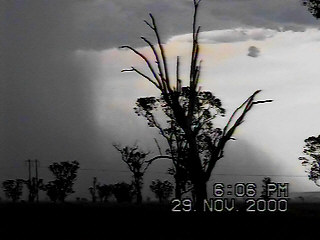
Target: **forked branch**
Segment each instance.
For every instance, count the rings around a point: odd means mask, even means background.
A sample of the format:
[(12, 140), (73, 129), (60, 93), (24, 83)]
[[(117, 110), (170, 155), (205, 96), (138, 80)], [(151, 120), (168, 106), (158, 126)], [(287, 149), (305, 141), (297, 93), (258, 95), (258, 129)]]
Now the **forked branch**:
[[(152, 24), (145, 20), (144, 21), (153, 31), (155, 33), (157, 41), (159, 47), (162, 60), (162, 62), (164, 70), (164, 74), (162, 79), (166, 85), (166, 89), (163, 90), (167, 91), (168, 90), (171, 94), (172, 92), (172, 90), (170, 84), (170, 79), (168, 69), (167, 61), (166, 56), (161, 40), (157, 27), (156, 22), (152, 14), (150, 13), (149, 15), (151, 19), (152, 23)], [(159, 73), (163, 74), (162, 72)], [(159, 63), (160, 65), (160, 60)]]
[[(246, 115), (251, 109), (254, 104), (260, 104), (272, 102), (274, 100), (266, 100), (254, 101), (254, 99), (259, 92), (261, 92), (261, 90), (257, 90), (243, 103), (234, 111), (225, 127), (223, 131), (222, 136), (217, 146), (218, 147), (214, 147), (208, 166), (205, 172), (206, 176), (205, 175), (206, 179), (209, 179), (212, 171), (215, 166), (216, 162), (223, 157), (223, 150), (227, 142), (232, 139), (233, 140), (232, 136), (235, 130), (239, 125), (243, 123), (244, 120), (243, 120)], [(231, 128), (230, 125), (235, 116), (237, 112), (241, 110), (243, 108), (244, 108), (243, 112), (241, 114), (235, 122)]]
[[(254, 103), (254, 99), (257, 94), (261, 92), (261, 90), (257, 90), (244, 102), (234, 111), (225, 127), (224, 126), (223, 135), (229, 138), (231, 137), (236, 127), (237, 127), (242, 123), (244, 118), (247, 113), (252, 107), (255, 104), (259, 104), (271, 102), (274, 100), (267, 100), (255, 101)], [(244, 108), (243, 112), (235, 122), (233, 126), (228, 130), (229, 127), (231, 123), (238, 111), (239, 111), (243, 108)]]
[(118, 48), (123, 49), (125, 48), (129, 49), (142, 58), (146, 63), (149, 69), (152, 73), (157, 82), (160, 82), (160, 80), (149, 60), (141, 53), (132, 47), (127, 45), (123, 45), (125, 46), (121, 46)]

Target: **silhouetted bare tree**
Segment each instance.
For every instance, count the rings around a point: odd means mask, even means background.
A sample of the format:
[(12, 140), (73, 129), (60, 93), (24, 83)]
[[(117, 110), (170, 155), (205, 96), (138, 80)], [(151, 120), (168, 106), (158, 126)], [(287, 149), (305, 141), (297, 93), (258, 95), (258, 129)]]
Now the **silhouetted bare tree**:
[[(200, 1), (194, 0), (194, 10), (192, 30), (192, 49), (190, 71), (189, 86), (182, 88), (179, 72), (179, 57), (177, 60), (176, 82), (174, 85), (169, 75), (167, 59), (160, 37), (154, 17), (150, 13), (151, 23), (144, 21), (155, 34), (158, 46), (154, 46), (148, 39), (142, 37), (142, 39), (151, 49), (156, 60), (157, 71), (146, 56), (131, 46), (121, 46), (122, 49), (128, 49), (132, 51), (143, 59), (147, 65), (153, 77), (151, 77), (134, 67), (126, 69), (121, 72), (134, 72), (146, 79), (156, 87), (160, 92), (166, 107), (171, 108), (172, 114), (171, 119), (183, 132), (187, 145), (187, 152), (183, 164), (187, 171), (188, 177), (191, 181), (193, 185), (196, 197), (196, 206), (200, 207), (201, 202), (207, 197), (206, 185), (218, 160), (223, 157), (224, 149), (227, 142), (231, 139), (236, 128), (243, 122), (246, 115), (254, 105), (267, 102), (271, 102), (271, 100), (259, 101), (255, 101), (255, 97), (261, 90), (256, 91), (234, 111), (226, 125), (223, 129), (217, 130), (205, 140), (208, 147), (208, 154), (207, 161), (203, 160), (199, 147), (198, 138), (199, 134), (202, 130), (202, 126), (195, 126), (194, 123), (197, 122), (197, 99), (199, 98), (201, 91), (198, 84), (201, 71), (201, 61), (199, 61), (199, 56), (200, 46), (198, 40), (199, 39), (200, 27), (196, 23), (198, 9)], [(236, 119), (237, 113), (239, 115)]]
[(143, 184), (143, 177), (146, 171), (150, 164), (149, 162), (146, 162), (146, 158), (149, 153), (141, 151), (137, 146), (129, 147), (127, 146), (122, 148), (119, 146), (114, 144), (113, 146), (121, 153), (122, 159), (127, 165), (130, 171), (133, 175), (133, 182), (134, 192), (136, 196), (137, 205), (138, 203), (139, 205), (142, 201), (142, 194), (141, 192)]
[(49, 166), (49, 170), (54, 174), (55, 180), (49, 182), (49, 183), (45, 184), (43, 188), (47, 193), (47, 194), (51, 200), (55, 202), (55, 201), (60, 200), (58, 201), (64, 202), (66, 197), (71, 194), (74, 193), (73, 186), (77, 176), (77, 171), (79, 168), (79, 162), (75, 161), (70, 162), (66, 161), (64, 162), (55, 162)]
[(317, 186), (320, 186), (320, 139), (320, 135), (316, 137), (312, 136), (304, 140), (305, 144), (303, 151), (303, 152), (306, 156), (299, 157), (299, 160), (301, 160), (302, 165), (306, 167), (306, 171), (308, 174), (309, 179), (313, 181)]
[(5, 180), (2, 184), (3, 189), (5, 193), (6, 197), (12, 200), (12, 202), (17, 202), (20, 198), (22, 194), (23, 184), (23, 180), (21, 179), (17, 179), (13, 180)]
[(164, 201), (168, 200), (168, 198), (172, 195), (173, 189), (174, 188), (171, 182), (167, 181), (169, 180), (162, 181), (158, 179), (157, 180), (153, 180), (150, 186), (151, 191), (155, 193), (156, 197), (158, 198), (160, 203), (161, 203)]

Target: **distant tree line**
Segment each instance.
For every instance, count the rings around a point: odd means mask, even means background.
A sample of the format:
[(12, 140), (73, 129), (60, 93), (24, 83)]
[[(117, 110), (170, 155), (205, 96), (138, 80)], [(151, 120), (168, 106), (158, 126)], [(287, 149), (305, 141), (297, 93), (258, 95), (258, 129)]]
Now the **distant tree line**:
[[(49, 169), (53, 176), (53, 180), (49, 181), (46, 184), (43, 179), (31, 178), (27, 180), (23, 179), (10, 179), (2, 182), (2, 187), (6, 197), (13, 202), (17, 202), (20, 201), (23, 193), (23, 187), (26, 186), (29, 192), (28, 199), (29, 203), (34, 201), (39, 190), (44, 191), (48, 197), (53, 202), (65, 202), (66, 198), (75, 192), (73, 187), (77, 177), (78, 170), (80, 166), (78, 161), (65, 161), (63, 162), (55, 162), (49, 165)], [(135, 150), (129, 150), (135, 153), (131, 156), (129, 153), (127, 160), (129, 165), (133, 171), (134, 175), (132, 183), (121, 182), (114, 184), (102, 184), (98, 183), (97, 178), (93, 177), (93, 185), (88, 189), (93, 202), (108, 202), (108, 199), (113, 195), (118, 203), (132, 202), (134, 197), (139, 205), (142, 201), (142, 197), (141, 190), (143, 182), (142, 175), (140, 174), (140, 167), (136, 163), (145, 157), (135, 148)], [(173, 185), (167, 180), (163, 182), (157, 178), (150, 186), (151, 189), (160, 202), (166, 201), (172, 195)], [(129, 147), (125, 148), (127, 152)], [(153, 185), (156, 181), (157, 185)]]
[[(38, 184), (35, 183), (35, 178), (31, 178), (31, 180), (17, 179), (3, 181), (2, 186), (3, 189), (7, 198), (14, 202), (18, 202), (21, 198), (23, 190), (23, 186), (25, 185), (29, 191), (28, 201), (33, 203), (35, 194), (39, 190), (45, 191), (47, 195), (52, 202), (65, 202), (66, 198), (73, 193), (74, 193), (73, 186), (77, 178), (77, 172), (80, 167), (79, 162), (75, 161), (70, 162), (66, 162), (55, 162), (49, 166), (49, 170), (52, 172), (54, 179), (46, 183), (42, 179), (38, 179)], [(139, 178), (139, 186), (137, 183), (133, 173), (133, 180), (130, 184), (125, 182), (121, 182), (114, 184), (101, 184), (95, 176), (93, 179), (92, 185), (88, 189), (93, 203), (97, 202), (104, 203), (109, 202), (110, 198), (113, 196), (117, 203), (129, 203), (135, 200), (137, 204), (142, 204), (142, 199), (141, 188), (143, 184), (143, 178)], [(170, 181), (166, 180), (154, 179), (149, 186), (149, 187), (160, 203), (167, 202), (169, 198), (173, 195), (173, 191), (175, 187)], [(139, 149), (136, 145), (135, 147), (125, 147), (120, 151), (128, 157), (123, 158), (124, 159), (129, 162), (128, 166), (135, 165), (135, 161), (149, 165), (152, 161), (141, 160), (141, 155), (143, 153), (138, 154)], [(270, 177), (265, 177), (262, 182), (262, 187), (261, 198), (267, 199), (270, 198), (266, 194), (267, 185), (273, 182)], [(87, 200), (84, 198), (77, 198), (77, 200)], [(144, 160), (144, 154), (142, 157)], [(133, 159), (132, 156), (136, 156)]]
[(16, 203), (22, 197), (23, 187), (25, 184), (29, 192), (28, 201), (30, 202), (34, 202), (34, 200), (38, 194), (39, 190), (45, 191), (50, 200), (54, 202), (61, 201), (59, 202), (64, 202), (67, 196), (74, 193), (73, 186), (76, 180), (77, 175), (77, 171), (79, 168), (79, 162), (75, 161), (69, 162), (69, 161), (62, 162), (55, 162), (49, 165), (49, 169), (53, 175), (54, 179), (46, 183), (42, 180), (34, 177), (27, 180), (21, 179), (10, 180), (6, 180), (2, 183), (2, 187), (5, 193), (6, 197)]

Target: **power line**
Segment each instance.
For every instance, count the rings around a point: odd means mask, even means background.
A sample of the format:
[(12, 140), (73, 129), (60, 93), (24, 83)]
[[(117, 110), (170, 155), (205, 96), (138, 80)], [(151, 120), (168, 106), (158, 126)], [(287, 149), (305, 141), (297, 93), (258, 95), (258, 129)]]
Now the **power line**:
[[(265, 176), (272, 177), (288, 177), (292, 178), (299, 177), (309, 177), (306, 175), (295, 175), (283, 174), (285, 175), (277, 174), (243, 174), (225, 173), (215, 173), (217, 174), (213, 174), (212, 177), (217, 176), (238, 176), (257, 177), (267, 177)], [(100, 168), (80, 168), (77, 170), (84, 171), (93, 171), (112, 172), (117, 172), (130, 173), (130, 171), (128, 170), (119, 170)], [(150, 170), (146, 172), (149, 173), (154, 173), (167, 174), (166, 172), (154, 171)], [(5, 169), (20, 168), (22, 167), (10, 167), (6, 168), (2, 167), (0, 169)], [(49, 168), (47, 167), (41, 166), (43, 167), (38, 166), (38, 168), (47, 169)]]

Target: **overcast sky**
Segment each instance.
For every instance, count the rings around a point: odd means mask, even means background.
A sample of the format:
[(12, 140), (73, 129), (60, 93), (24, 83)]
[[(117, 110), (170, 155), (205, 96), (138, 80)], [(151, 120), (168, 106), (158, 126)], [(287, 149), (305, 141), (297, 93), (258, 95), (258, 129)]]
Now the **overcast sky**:
[[(130, 176), (118, 153), (111, 147), (114, 141), (123, 145), (132, 144), (137, 140), (144, 149), (157, 151), (151, 142), (158, 132), (147, 127), (145, 121), (137, 117), (132, 109), (137, 98), (143, 96), (158, 95), (157, 91), (147, 82), (130, 73), (120, 73), (121, 69), (134, 65), (143, 69), (142, 62), (127, 51), (120, 51), (116, 48), (123, 44), (130, 44), (148, 53), (139, 37), (144, 36), (153, 39), (152, 33), (143, 22), (150, 12), (154, 14), (163, 40), (167, 45), (169, 60), (174, 60), (177, 55), (182, 56), (182, 69), (188, 65), (189, 43), (193, 9), (192, 0), (88, 0), (60, 1), (15, 0), (0, 2), (1, 16), (0, 30), (1, 46), (1, 140), (0, 179), (27, 177), (25, 160), (37, 158), (41, 163), (40, 175), (47, 180), (51, 179), (45, 168), (54, 161), (78, 160), (83, 168), (100, 169), (100, 171), (84, 170), (80, 171), (75, 197), (85, 195), (92, 177), (96, 175), (101, 182), (110, 183), (123, 180), (130, 181)], [(317, 29), (319, 24), (297, 0), (202, 0), (200, 7), (198, 21), (202, 28), (201, 42), (203, 46), (201, 54), (204, 64), (201, 85), (219, 97), (227, 110), (227, 116), (256, 89), (263, 89), (260, 99), (271, 98), (275, 100), (272, 104), (258, 106), (252, 110), (236, 134), (237, 141), (228, 144), (225, 159), (221, 160), (214, 172), (218, 174), (306, 175), (298, 160), (302, 152), (303, 140), (312, 135), (318, 135), (319, 114), (313, 110), (320, 104), (317, 65), (320, 35)], [(305, 178), (274, 178), (279, 181), (291, 181), (295, 191), (318, 189)], [(148, 181), (154, 178), (171, 179), (165, 172), (167, 166), (163, 163), (156, 163), (147, 176)], [(219, 177), (214, 180), (222, 181), (260, 181), (259, 177)]]

